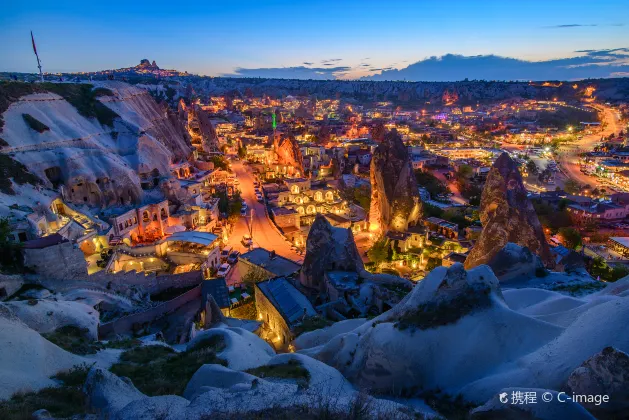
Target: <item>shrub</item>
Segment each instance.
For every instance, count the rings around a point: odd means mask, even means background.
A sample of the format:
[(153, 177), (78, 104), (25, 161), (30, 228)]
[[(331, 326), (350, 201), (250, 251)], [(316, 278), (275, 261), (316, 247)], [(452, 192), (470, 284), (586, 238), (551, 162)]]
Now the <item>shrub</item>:
[(46, 409), (56, 418), (67, 418), (77, 415), (87, 414), (87, 408), (86, 397), (82, 390), (83, 385), (86, 379), (89, 369), (88, 365), (74, 366), (68, 371), (58, 373), (51, 378), (61, 381), (62, 385), (58, 387), (48, 387), (35, 392), (19, 392), (15, 394), (8, 400), (0, 404), (0, 418), (4, 420), (32, 420), (32, 413), (40, 409)]
[(129, 349), (140, 346), (143, 343), (139, 340), (134, 338), (124, 338), (126, 339), (114, 340), (110, 341), (104, 344), (105, 348), (124, 349)]
[(69, 325), (58, 328), (54, 332), (42, 334), (43, 337), (65, 350), (78, 355), (82, 355), (93, 354), (105, 347), (101, 344), (93, 341), (88, 338), (89, 329), (85, 328), (81, 328)]
[(225, 346), (221, 336), (214, 336), (200, 342), (192, 348), (184, 352), (177, 353), (169, 347), (157, 345), (134, 348), (123, 353), (120, 358), (120, 362), (113, 365), (110, 369), (116, 375), (130, 378), (134, 385), (142, 392), (150, 396), (165, 395), (182, 395), (188, 382), (196, 371), (204, 364), (215, 364), (228, 365), (225, 361), (217, 357), (216, 353)]
[(246, 372), (255, 376), (262, 378), (268, 377), (286, 379), (293, 379), (297, 380), (298, 384), (303, 387), (307, 387), (310, 380), (310, 374), (308, 370), (302, 366), (300, 362), (293, 359), (284, 364), (270, 365), (266, 365), (246, 370)]
[(38, 120), (29, 114), (22, 114), (22, 116), (27, 125), (32, 129), (40, 133), (42, 133), (50, 130), (48, 126)]
[(41, 180), (36, 176), (29, 172), (27, 168), (21, 163), (15, 160), (8, 155), (4, 154), (0, 154), (0, 191), (9, 195), (16, 195), (11, 182), (11, 178), (16, 183), (20, 185), (27, 183), (34, 185), (41, 184)]
[(481, 289), (475, 289), (469, 286), (467, 290), (461, 291), (451, 299), (435, 302), (430, 302), (420, 305), (414, 310), (403, 314), (395, 325), (395, 328), (402, 330), (409, 328), (417, 328), (424, 330), (454, 323), (463, 317), (477, 310), (486, 308), (491, 305), (490, 288), (486, 287)]

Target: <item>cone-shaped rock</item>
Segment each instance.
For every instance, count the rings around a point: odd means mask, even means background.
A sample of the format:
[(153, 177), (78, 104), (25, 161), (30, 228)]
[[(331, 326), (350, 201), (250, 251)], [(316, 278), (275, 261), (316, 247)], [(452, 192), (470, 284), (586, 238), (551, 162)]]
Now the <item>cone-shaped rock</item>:
[(293, 168), (298, 171), (299, 175), (304, 175), (304, 169), (303, 156), (294, 136), (290, 134), (282, 134), (275, 137), (274, 142), (274, 149), (278, 157), (278, 162), (282, 165), (286, 165)]
[(355, 243), (351, 229), (333, 227), (323, 215), (318, 214), (310, 229), (306, 243), (306, 253), (300, 274), (300, 281), (303, 286), (320, 291), (324, 284), (323, 276), (326, 271), (338, 270), (362, 273), (364, 270), (364, 266)]
[(418, 222), (422, 213), (422, 207), (417, 183), (412, 168), (408, 150), (396, 130), (392, 130), (385, 135), (382, 142), (376, 150), (372, 158), (370, 174), (372, 189), (372, 195), (369, 219), (371, 230), (380, 234), (389, 230), (403, 232)]
[(508, 154), (503, 153), (496, 161), (490, 171), (481, 197), (480, 210), (480, 217), (483, 227), (481, 235), (465, 261), (465, 268), (468, 269), (481, 264), (487, 264), (509, 242), (528, 248), (532, 253), (537, 254), (547, 267), (553, 267), (554, 265), (543, 230), (532, 204), (529, 199), (516, 163), (512, 160)]

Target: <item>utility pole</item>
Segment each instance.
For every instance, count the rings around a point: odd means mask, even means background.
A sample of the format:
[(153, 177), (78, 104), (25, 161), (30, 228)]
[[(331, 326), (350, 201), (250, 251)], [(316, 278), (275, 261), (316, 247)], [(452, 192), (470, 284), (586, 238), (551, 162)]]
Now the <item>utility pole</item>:
[(253, 238), (252, 234), (253, 228), (253, 218), (255, 209), (251, 208), (250, 215), (249, 230), (249, 234), (251, 241), (251, 242), (248, 247), (249, 249), (250, 252), (253, 246)]
[(36, 48), (36, 43), (35, 45), (34, 37), (32, 32), (31, 30), (32, 47), (37, 59), (37, 61), (39, 72), (41, 82), (45, 82), (44, 81), (41, 64), (40, 61)]

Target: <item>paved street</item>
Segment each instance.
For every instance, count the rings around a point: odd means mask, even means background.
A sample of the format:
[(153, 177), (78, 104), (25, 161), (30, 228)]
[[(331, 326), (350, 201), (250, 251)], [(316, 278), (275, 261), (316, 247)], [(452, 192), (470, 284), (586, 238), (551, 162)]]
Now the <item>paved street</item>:
[(565, 146), (561, 148), (561, 153), (558, 158), (561, 168), (565, 175), (573, 179), (582, 185), (589, 184), (595, 187), (605, 187), (609, 189), (599, 178), (582, 173), (578, 164), (579, 159), (578, 154), (587, 151), (591, 151), (595, 144), (599, 143), (602, 136), (606, 137), (613, 133), (618, 133), (621, 128), (617, 114), (610, 107), (602, 106), (597, 106), (598, 109), (603, 111), (603, 120), (606, 124), (605, 128), (601, 131), (585, 136), (575, 144)]
[(244, 235), (250, 233), (251, 213), (253, 209), (252, 230), (252, 235), (254, 246), (264, 248), (270, 251), (273, 250), (279, 255), (300, 263), (303, 261), (303, 257), (292, 250), (289, 242), (287, 242), (268, 218), (265, 212), (264, 204), (257, 202), (254, 189), (254, 178), (251, 170), (249, 166), (243, 164), (242, 161), (232, 161), (232, 168), (240, 184), (241, 195), (248, 206), (247, 216), (240, 218), (229, 238), (228, 243), (236, 249), (242, 252), (248, 251), (241, 242)]

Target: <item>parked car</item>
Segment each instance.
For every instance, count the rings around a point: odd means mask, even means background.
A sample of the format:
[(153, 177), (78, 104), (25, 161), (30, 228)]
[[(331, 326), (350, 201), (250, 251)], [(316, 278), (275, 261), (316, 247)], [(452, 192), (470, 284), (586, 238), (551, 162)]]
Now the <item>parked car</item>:
[(217, 273), (217, 276), (221, 277), (225, 277), (230, 271), (232, 267), (230, 264), (226, 263), (220, 265)]
[(226, 247), (222, 249), (220, 256), (222, 261), (227, 259), (230, 254), (232, 251), (233, 247), (229, 246), (226, 246)]
[(252, 238), (247, 234), (245, 235), (244, 235), (241, 242), (245, 247), (249, 247), (253, 244), (252, 242)]
[(229, 256), (227, 259), (227, 263), (228, 263), (232, 265), (238, 262), (238, 260), (240, 253), (239, 251), (233, 251)]

